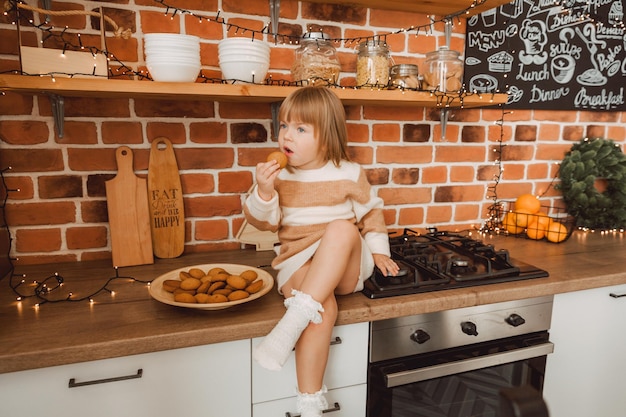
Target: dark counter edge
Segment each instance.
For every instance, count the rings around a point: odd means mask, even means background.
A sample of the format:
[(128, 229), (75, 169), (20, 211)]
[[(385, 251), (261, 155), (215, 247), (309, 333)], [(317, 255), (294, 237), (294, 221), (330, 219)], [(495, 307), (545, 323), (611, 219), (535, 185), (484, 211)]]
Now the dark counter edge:
[[(609, 260), (605, 263), (616, 265), (612, 271), (599, 271), (593, 268), (586, 271), (576, 267), (576, 263), (559, 262), (559, 267), (549, 268), (550, 260), (543, 264), (533, 262), (537, 266), (550, 270), (550, 277), (421, 294), (372, 300), (360, 293), (338, 297), (339, 313), (336, 325), (342, 325), (380, 320), (390, 318), (528, 298), (626, 284), (626, 273), (621, 263), (626, 245), (621, 240), (614, 246), (619, 259)], [(235, 324), (231, 323), (192, 330), (140, 336), (136, 337), (127, 335), (119, 340), (60, 347), (56, 349), (32, 349), (26, 352), (14, 353), (0, 352), (0, 373), (4, 373), (154, 352), (258, 337), (267, 334), (284, 313), (281, 296), (273, 290), (262, 298), (265, 309), (262, 314), (241, 313), (251, 318)], [(162, 262), (161, 268), (165, 271), (199, 263), (236, 263), (245, 259), (249, 265), (267, 265), (273, 256), (272, 252), (259, 252), (247, 249), (241, 250), (185, 255), (179, 258)], [(584, 252), (573, 243), (560, 246), (563, 253), (549, 246), (554, 256), (579, 255)], [(137, 271), (146, 270), (153, 271), (155, 267), (151, 265), (140, 267), (130, 267)], [(593, 252), (598, 250), (598, 245), (594, 243), (594, 249), (589, 248), (589, 256), (593, 257)], [(90, 262), (81, 263), (82, 268), (89, 269)], [(520, 240), (522, 248), (530, 244)], [(532, 263), (527, 257), (519, 258)], [(148, 302), (159, 303), (155, 299)], [(502, 244), (497, 240), (496, 247)]]

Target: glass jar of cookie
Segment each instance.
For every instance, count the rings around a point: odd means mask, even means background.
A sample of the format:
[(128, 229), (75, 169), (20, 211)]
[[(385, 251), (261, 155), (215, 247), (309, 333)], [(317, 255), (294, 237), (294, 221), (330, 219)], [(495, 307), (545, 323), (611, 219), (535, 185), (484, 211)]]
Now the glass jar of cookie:
[(457, 92), (462, 88), (463, 70), (463, 62), (459, 57), (459, 52), (451, 50), (447, 47), (441, 47), (436, 51), (427, 53), (423, 73), (423, 81), (422, 86), (425, 90), (449, 92)]
[(295, 58), (291, 70), (294, 81), (307, 85), (331, 85), (337, 83), (341, 69), (335, 48), (330, 40), (328, 34), (321, 32), (310, 32), (304, 34), (300, 42), (300, 46), (295, 52)]

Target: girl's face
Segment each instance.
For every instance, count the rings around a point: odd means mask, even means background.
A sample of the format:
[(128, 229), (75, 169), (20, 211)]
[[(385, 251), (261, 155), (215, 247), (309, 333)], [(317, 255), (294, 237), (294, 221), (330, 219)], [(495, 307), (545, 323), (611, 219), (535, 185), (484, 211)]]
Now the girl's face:
[(327, 161), (323, 157), (322, 149), (320, 149), (320, 142), (315, 135), (314, 129), (313, 125), (295, 121), (280, 121), (278, 140), (281, 151), (287, 156), (289, 165), (296, 168), (303, 169), (315, 169), (320, 168), (325, 165)]

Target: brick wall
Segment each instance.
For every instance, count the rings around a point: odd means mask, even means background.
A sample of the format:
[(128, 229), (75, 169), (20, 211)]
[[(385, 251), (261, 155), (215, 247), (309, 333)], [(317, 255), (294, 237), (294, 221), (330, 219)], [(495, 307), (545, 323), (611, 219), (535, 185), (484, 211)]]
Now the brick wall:
[[(62, 139), (55, 134), (51, 105), (46, 97), (7, 93), (0, 97), (0, 168), (13, 167), (5, 174), (10, 191), (6, 214), (13, 238), (12, 256), (19, 257), (18, 264), (88, 260), (110, 257), (110, 250), (104, 182), (116, 175), (115, 148), (128, 144), (135, 152), (135, 172), (146, 177), (151, 140), (166, 135), (174, 144), (183, 186), (186, 216), (186, 252), (192, 252), (238, 248), (235, 237), (243, 220), (242, 201), (253, 180), (254, 164), (276, 145), (273, 139), (270, 106), (197, 101), (72, 98), (65, 99), (65, 133)], [(626, 142), (626, 112), (518, 111), (504, 116), (500, 109), (451, 111), (446, 135), (443, 139), (437, 110), (406, 107), (347, 106), (352, 158), (364, 165), (377, 192), (386, 202), (385, 218), (390, 229), (435, 226), (457, 229), (480, 226), (491, 203), (487, 192), (499, 170), (496, 158), (500, 140), (505, 146), (502, 153), (503, 176), (496, 189), (499, 199), (511, 199), (523, 192), (542, 194), (549, 204), (558, 204), (558, 193), (550, 186), (563, 156), (573, 143), (587, 136), (612, 138), (618, 142)], [(220, 76), (216, 43), (226, 35), (230, 27), (179, 13), (172, 17), (161, 4), (150, 0), (122, 0), (94, 2), (53, 1), (55, 11), (105, 6), (107, 14), (121, 26), (132, 30), (132, 39), (107, 38), (108, 49), (125, 64), (137, 71), (145, 69), (141, 34), (153, 32), (179, 32), (200, 35), (203, 70), (207, 76)], [(334, 37), (347, 38), (391, 31), (427, 22), (423, 15), (282, 0), (279, 33), (298, 35), (310, 29), (322, 28)], [(227, 22), (259, 30), (269, 22), (269, 2), (253, 0), (170, 0), (167, 4), (180, 5), (200, 15), (213, 16), (218, 9)], [(445, 43), (442, 25), (437, 25), (433, 36), (401, 34), (388, 37), (395, 63), (421, 63), (426, 53)], [(9, 17), (0, 16), (0, 72), (18, 69), (16, 30)], [(79, 16), (51, 17), (54, 26), (68, 26), (68, 34), (82, 33), (83, 42), (98, 42), (97, 21)], [(295, 45), (272, 45), (270, 72), (274, 79), (288, 79)], [(338, 50), (343, 69), (341, 84), (354, 85), (355, 45), (339, 45)], [(464, 21), (454, 25), (452, 48), (464, 50)], [(36, 45), (41, 32), (27, 28), (23, 30), (23, 45)]]

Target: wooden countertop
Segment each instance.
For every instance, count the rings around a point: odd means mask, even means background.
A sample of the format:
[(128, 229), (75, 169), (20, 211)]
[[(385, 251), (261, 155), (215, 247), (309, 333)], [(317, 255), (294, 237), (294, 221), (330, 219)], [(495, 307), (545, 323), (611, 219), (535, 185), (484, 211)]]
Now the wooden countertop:
[[(93, 301), (45, 303), (35, 308), (37, 301), (33, 296), (18, 302), (6, 276), (0, 284), (0, 373), (39, 368), (262, 336), (268, 333), (284, 312), (281, 296), (273, 289), (260, 299), (224, 310), (210, 311), (180, 308), (160, 303), (150, 297), (146, 284), (124, 279), (115, 280), (108, 286), (116, 293), (101, 292)], [(569, 240), (560, 244), (501, 236), (482, 238), (497, 248), (509, 248), (512, 257), (549, 271), (551, 277), (398, 297), (372, 300), (359, 293), (339, 298), (338, 325), (354, 323), (567, 292), (626, 283), (626, 233), (593, 233), (575, 232)], [(64, 277), (64, 285), (59, 294), (71, 291), (76, 299), (100, 288), (117, 273), (108, 261), (17, 267), (15, 273), (26, 274), (24, 288), (31, 282), (55, 273)], [(131, 276), (138, 280), (149, 281), (166, 272), (177, 268), (206, 263), (233, 263), (257, 266), (270, 264), (273, 252), (260, 252), (243, 250), (184, 255), (177, 259), (157, 260), (154, 265), (120, 268), (119, 276)]]

